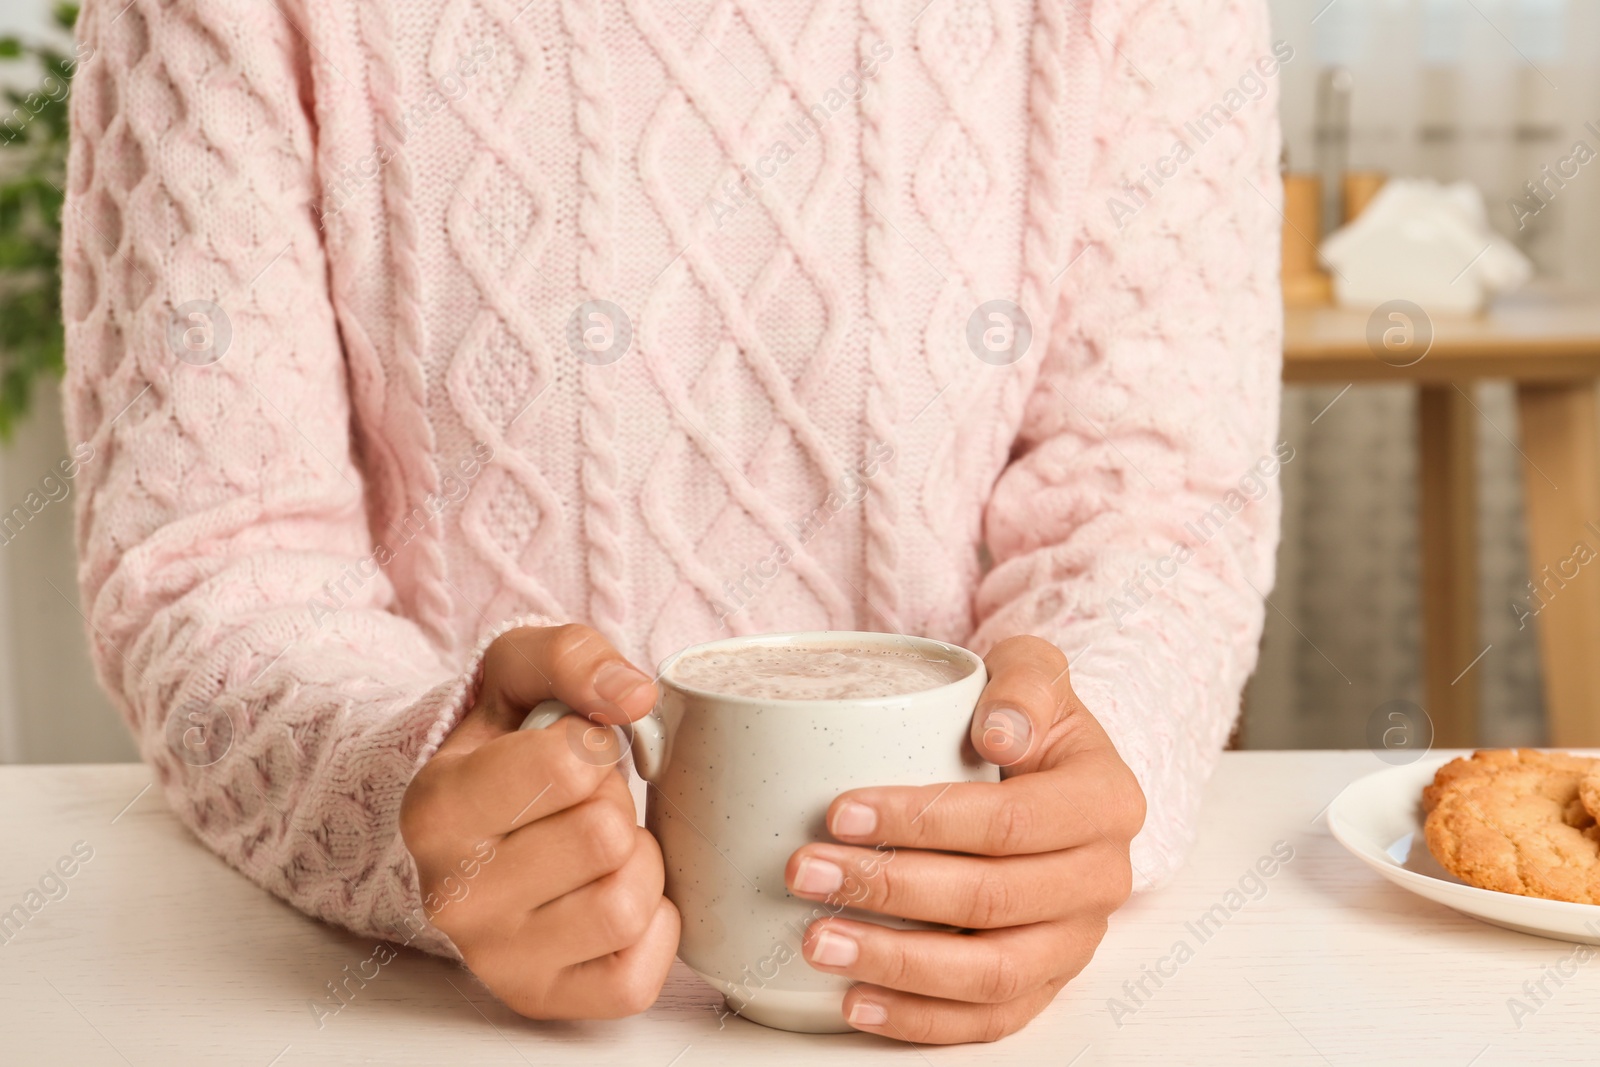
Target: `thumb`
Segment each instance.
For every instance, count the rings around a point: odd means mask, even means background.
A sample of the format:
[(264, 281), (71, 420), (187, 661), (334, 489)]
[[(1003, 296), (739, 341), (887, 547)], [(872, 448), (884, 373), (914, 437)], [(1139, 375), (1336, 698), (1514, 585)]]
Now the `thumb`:
[(996, 644), (984, 661), (990, 677), (974, 712), (971, 730), (972, 743), (981, 757), (1015, 774), (1037, 770), (1050, 730), (1077, 706), (1076, 698), (1071, 689), (1066, 656), (1052, 644), (1038, 637), (1019, 635)]
[(571, 624), (553, 627), (522, 627), (507, 632), (491, 643), (484, 656), (478, 702), (452, 735), (463, 734), (459, 743), (475, 745), (518, 729), (529, 710), (546, 700), (557, 699), (597, 724), (620, 725), (645, 716), (655, 704), (656, 688), (650, 675), (633, 666), (596, 631), (580, 625)]

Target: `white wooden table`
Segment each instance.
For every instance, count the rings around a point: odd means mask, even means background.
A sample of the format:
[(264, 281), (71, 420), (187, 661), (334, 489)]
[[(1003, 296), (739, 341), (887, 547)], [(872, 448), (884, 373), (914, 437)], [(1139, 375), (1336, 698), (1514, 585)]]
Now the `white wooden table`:
[[(913, 1049), (864, 1034), (800, 1037), (732, 1019), (719, 1031), (715, 996), (679, 965), (658, 1004), (643, 1016), (617, 1022), (541, 1023), (518, 1019), (452, 963), (403, 952), (320, 1029), (307, 1002), (372, 954), (372, 943), (311, 921), (257, 889), (194, 842), (170, 816), (142, 766), (0, 767), (0, 909), (10, 909), (79, 841), (94, 854), (68, 881), (68, 896), (48, 904), (0, 948), (0, 1062), (7, 1064), (242, 1064), (260, 1067), (315, 1063), (672, 1065), (723, 1064), (1170, 1064), (1593, 1063), (1600, 1022), (1600, 956), (1535, 1004), (1525, 988), (1574, 952), (1570, 945), (1495, 929), (1409, 895), (1368, 872), (1330, 838), (1321, 812), (1346, 782), (1386, 766), (1370, 753), (1241, 753), (1228, 753), (1210, 788), (1202, 836), (1186, 871), (1169, 888), (1133, 901), (1116, 919), (1094, 963), (1026, 1031), (993, 1045)], [(1280, 840), (1295, 853), (1250, 901), (1200, 939), (1191, 928)], [(1537, 1009), (1516, 1023), (1507, 1002), (1514, 997)], [(1194, 952), (1180, 967), (1170, 955), (1180, 940)], [(1143, 979), (1147, 994), (1135, 1001), (1123, 984)], [(1134, 1010), (1114, 1020), (1111, 997)], [(1159, 989), (1147, 973), (1167, 971)]]

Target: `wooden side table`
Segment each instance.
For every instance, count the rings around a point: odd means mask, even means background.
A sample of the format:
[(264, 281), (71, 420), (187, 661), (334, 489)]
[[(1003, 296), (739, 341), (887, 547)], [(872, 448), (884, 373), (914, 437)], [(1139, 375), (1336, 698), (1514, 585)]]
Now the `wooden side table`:
[(1579, 541), (1600, 554), (1600, 412), (1595, 384), (1600, 377), (1600, 296), (1531, 292), (1499, 298), (1483, 316), (1432, 316), (1432, 343), (1424, 355), (1386, 353), (1381, 360), (1368, 341), (1368, 314), (1334, 307), (1286, 310), (1283, 377), (1286, 384), (1415, 383), (1419, 388), (1420, 506), (1426, 698), (1437, 747), (1472, 745), (1477, 739), (1478, 688), (1472, 667), (1483, 651), (1477, 628), (1474, 429), (1478, 416), (1466, 387), (1477, 378), (1507, 378), (1516, 382), (1521, 433), (1530, 570), (1542, 608), (1530, 622), (1537, 627), (1550, 744), (1574, 747), (1600, 745), (1600, 576), (1600, 557), (1586, 565), (1573, 558)]

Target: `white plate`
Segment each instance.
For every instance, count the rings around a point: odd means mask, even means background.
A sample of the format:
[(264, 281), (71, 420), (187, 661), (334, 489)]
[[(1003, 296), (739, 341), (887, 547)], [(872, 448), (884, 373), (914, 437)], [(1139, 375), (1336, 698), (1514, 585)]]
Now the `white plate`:
[(1494, 925), (1526, 933), (1568, 941), (1600, 944), (1600, 906), (1527, 897), (1468, 886), (1444, 870), (1433, 858), (1424, 839), (1421, 793), (1434, 775), (1451, 757), (1431, 758), (1371, 774), (1349, 785), (1334, 801), (1327, 812), (1330, 830), (1344, 847), (1390, 881), (1414, 893)]

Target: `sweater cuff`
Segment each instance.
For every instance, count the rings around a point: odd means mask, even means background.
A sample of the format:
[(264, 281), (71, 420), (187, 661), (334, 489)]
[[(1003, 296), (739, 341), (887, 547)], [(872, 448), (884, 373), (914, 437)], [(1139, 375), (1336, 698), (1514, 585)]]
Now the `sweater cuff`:
[[(1159, 707), (1145, 706), (1155, 694), (1131, 690), (1126, 679), (1119, 681), (1111, 672), (1100, 673), (1087, 663), (1084, 670), (1073, 672), (1072, 683), (1075, 694), (1103, 727), (1120, 756), (1134, 774), (1147, 800), (1147, 818), (1129, 847), (1134, 876), (1134, 892), (1139, 893), (1165, 886), (1182, 868), (1197, 836), (1200, 804), (1206, 784), (1220, 754), (1220, 744), (1212, 751), (1207, 739), (1196, 735)], [(1160, 701), (1202, 701), (1208, 694), (1178, 691), (1159, 695)]]

